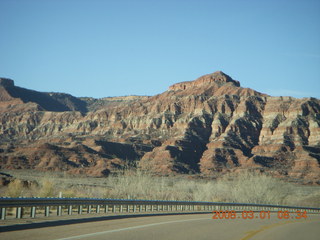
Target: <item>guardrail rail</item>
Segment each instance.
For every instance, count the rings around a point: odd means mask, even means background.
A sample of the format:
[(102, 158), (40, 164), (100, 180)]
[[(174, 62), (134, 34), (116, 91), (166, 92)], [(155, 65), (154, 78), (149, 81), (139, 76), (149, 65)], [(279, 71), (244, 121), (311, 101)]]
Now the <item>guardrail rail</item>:
[(34, 218), (41, 215), (47, 217), (53, 214), (59, 216), (66, 215), (90, 213), (130, 213), (142, 212), (146, 213), (159, 212), (208, 212), (225, 210), (242, 211), (248, 210), (253, 211), (305, 211), (309, 213), (320, 213), (320, 208), (289, 206), (261, 204), (237, 203), (205, 202), (183, 201), (140, 200), (110, 199), (76, 198), (0, 198), (0, 219), (5, 220), (9, 218)]

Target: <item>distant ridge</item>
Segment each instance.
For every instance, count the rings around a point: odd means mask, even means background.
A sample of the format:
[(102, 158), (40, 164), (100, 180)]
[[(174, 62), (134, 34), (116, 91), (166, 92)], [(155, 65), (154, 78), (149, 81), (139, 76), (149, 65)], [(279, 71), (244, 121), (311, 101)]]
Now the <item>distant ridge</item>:
[(177, 83), (169, 87), (167, 91), (154, 96), (135, 96), (111, 97), (99, 99), (89, 98), (79, 98), (63, 93), (43, 93), (15, 86), (12, 79), (0, 78), (0, 168), (5, 169), (35, 169), (43, 171), (60, 171), (97, 176), (107, 175), (126, 165), (138, 164), (141, 168), (163, 175), (178, 174), (196, 174), (200, 176), (216, 177), (228, 172), (235, 172), (249, 169), (268, 172), (276, 177), (307, 183), (320, 184), (320, 100), (315, 98), (272, 97), (249, 88), (242, 88), (240, 82), (219, 71), (199, 77), (197, 80)]

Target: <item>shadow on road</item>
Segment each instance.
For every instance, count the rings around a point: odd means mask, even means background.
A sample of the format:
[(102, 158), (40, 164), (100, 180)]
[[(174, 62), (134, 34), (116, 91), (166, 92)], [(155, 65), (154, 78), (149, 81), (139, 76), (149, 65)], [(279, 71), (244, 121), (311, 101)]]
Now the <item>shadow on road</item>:
[(50, 227), (75, 224), (93, 222), (97, 222), (102, 221), (119, 219), (128, 218), (149, 217), (157, 216), (176, 215), (198, 214), (207, 214), (210, 212), (190, 212), (188, 213), (168, 213), (146, 214), (142, 214), (120, 215), (107, 216), (95, 217), (91, 217), (74, 219), (60, 220), (53, 220), (35, 223), (31, 223), (19, 224), (4, 226), (0, 226), (0, 232), (5, 232), (32, 229)]

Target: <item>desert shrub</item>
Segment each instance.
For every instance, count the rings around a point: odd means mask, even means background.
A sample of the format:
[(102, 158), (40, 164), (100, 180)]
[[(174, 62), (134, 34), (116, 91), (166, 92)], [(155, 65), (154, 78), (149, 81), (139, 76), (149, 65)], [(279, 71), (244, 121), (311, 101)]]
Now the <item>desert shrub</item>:
[(296, 194), (291, 184), (285, 182), (268, 175), (262, 173), (256, 172), (245, 171), (235, 174), (228, 174), (224, 176), (219, 180), (217, 182), (216, 190), (222, 194), (222, 200), (233, 202), (251, 203), (264, 204), (285, 204), (291, 195)]
[(22, 180), (16, 179), (9, 183), (9, 184), (6, 191), (5, 190), (5, 195), (9, 197), (21, 197), (23, 193), (24, 188)]
[(41, 182), (40, 188), (38, 193), (37, 196), (40, 197), (45, 197), (43, 198), (50, 197), (57, 197), (57, 189), (56, 189), (53, 181), (52, 180), (44, 179)]
[(156, 177), (140, 170), (134, 171), (125, 171), (122, 175), (108, 178), (107, 182), (111, 187), (103, 197), (116, 198), (151, 199), (168, 200), (203, 201), (256, 203), (275, 204), (285, 204), (292, 194), (296, 194), (291, 185), (267, 175), (260, 173), (246, 171), (235, 174), (228, 174), (218, 180), (212, 180), (208, 181), (200, 180), (176, 179), (172, 178)]
[(62, 192), (62, 197), (79, 197), (102, 198), (129, 199), (178, 200), (185, 201), (199, 201), (253, 203), (276, 204), (319, 207), (320, 190), (316, 187), (295, 185), (283, 181), (263, 173), (248, 171), (227, 174), (217, 180), (209, 179), (192, 179), (181, 176), (162, 177), (153, 175), (150, 172), (130, 167), (115, 175), (111, 175), (106, 178), (92, 178), (83, 176), (70, 177), (56, 176), (52, 175), (36, 179), (37, 184), (25, 188), (20, 180), (16, 180), (11, 183), (3, 193), (3, 196), (18, 197), (18, 196), (45, 197), (58, 197), (60, 192)]
[(291, 205), (300, 206), (306, 206), (320, 208), (320, 189), (316, 190), (315, 189), (312, 193), (304, 194), (300, 192), (302, 191), (298, 191), (298, 194), (290, 196), (290, 200), (288, 201)]
[(61, 192), (62, 197), (65, 198), (71, 198), (78, 197), (79, 194), (73, 189), (71, 188), (67, 189), (69, 188), (64, 188), (66, 189), (60, 189), (62, 190), (58, 192), (60, 193)]
[(121, 175), (115, 176), (108, 178), (108, 185), (112, 186), (112, 189), (108, 191), (108, 197), (112, 198), (113, 197), (119, 198), (142, 199), (148, 199), (146, 198), (155, 199), (161, 196), (165, 185), (162, 178), (155, 178), (150, 174), (146, 172), (139, 170), (133, 171), (135, 170), (126, 170)]

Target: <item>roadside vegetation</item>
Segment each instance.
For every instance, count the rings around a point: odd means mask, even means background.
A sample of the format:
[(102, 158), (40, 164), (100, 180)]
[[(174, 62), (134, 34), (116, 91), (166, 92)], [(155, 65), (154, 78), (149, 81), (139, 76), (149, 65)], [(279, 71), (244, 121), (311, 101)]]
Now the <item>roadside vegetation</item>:
[(288, 183), (268, 175), (261, 173), (245, 171), (235, 174), (227, 174), (217, 180), (207, 179), (195, 179), (183, 177), (165, 177), (155, 176), (149, 173), (134, 169), (127, 169), (120, 173), (104, 178), (76, 177), (65, 174), (63, 175), (47, 174), (44, 176), (34, 176), (33, 180), (24, 181), (17, 179), (11, 181), (9, 185), (0, 188), (0, 196), (15, 197), (60, 197), (80, 197), (103, 198), (130, 199), (142, 199), (196, 201), (233, 202), (247, 203), (278, 204), (304, 206), (320, 207), (320, 187), (316, 186), (304, 186)]

